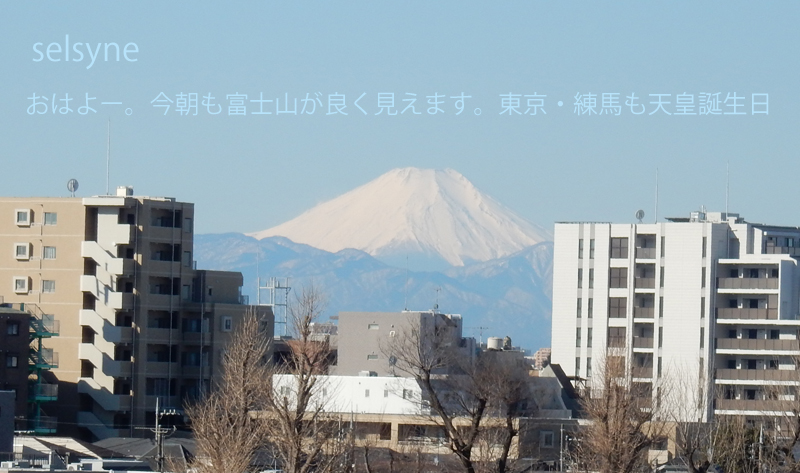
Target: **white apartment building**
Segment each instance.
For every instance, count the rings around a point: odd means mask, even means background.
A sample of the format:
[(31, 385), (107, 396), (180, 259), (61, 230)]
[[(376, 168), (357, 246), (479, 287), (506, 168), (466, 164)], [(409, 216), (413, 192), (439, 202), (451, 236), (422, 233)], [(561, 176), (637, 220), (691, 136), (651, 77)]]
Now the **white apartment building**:
[(796, 257), (800, 255), (800, 228), (748, 223), (736, 214), (693, 212), (689, 218), (674, 218), (656, 224), (558, 223), (555, 227), (552, 338), (552, 362), (561, 365), (567, 375), (585, 379), (590, 387), (593, 377), (611, 355), (625, 357), (632, 380), (649, 402), (662, 402), (659, 385), (667, 378), (672, 405), (682, 409), (678, 416), (687, 421), (708, 420), (714, 415), (738, 414), (761, 415), (777, 408), (769, 392), (773, 385), (798, 385), (794, 357), (800, 355), (798, 346), (800, 278)]

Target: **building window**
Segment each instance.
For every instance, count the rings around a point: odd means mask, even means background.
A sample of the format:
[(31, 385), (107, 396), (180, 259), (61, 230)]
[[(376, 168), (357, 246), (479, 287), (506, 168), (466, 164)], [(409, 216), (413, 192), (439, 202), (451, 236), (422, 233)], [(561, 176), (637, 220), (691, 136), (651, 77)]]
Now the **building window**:
[(704, 327), (701, 327), (700, 330), (700, 347), (701, 349), (704, 348), (705, 342), (705, 332)]
[(624, 347), (626, 342), (626, 327), (608, 327), (608, 347)]
[(583, 253), (584, 241), (583, 239), (579, 239), (578, 242), (578, 259), (583, 259)]
[(592, 342), (593, 330), (590, 326), (590, 328), (587, 328), (587, 347), (592, 347)]
[(588, 278), (588, 288), (592, 289), (594, 285), (594, 269), (592, 268), (589, 269)]
[(18, 355), (12, 354), (7, 354), (6, 359), (6, 367), (9, 368), (17, 368), (19, 360), (18, 359)]
[(592, 358), (590, 357), (587, 358), (586, 371), (586, 376), (587, 378), (591, 377), (592, 373)]
[(369, 389), (365, 389), (365, 398), (368, 398), (370, 395), (370, 391)]
[(191, 233), (193, 230), (193, 223), (192, 218), (185, 218), (184, 221), (184, 232), (187, 233)]
[(226, 316), (221, 319), (222, 326), (221, 330), (225, 332), (231, 332), (232, 330), (232, 317), (228, 316)]
[(374, 324), (368, 324), (368, 329), (371, 330), (379, 330), (379, 324), (376, 324), (372, 323)]
[(611, 253), (610, 258), (628, 258), (628, 237), (623, 238), (611, 238), (611, 245), (610, 249)]
[(610, 268), (609, 288), (627, 288), (627, 268)]
[(412, 391), (408, 389), (403, 389), (402, 394), (402, 398), (407, 400), (412, 398)]
[(703, 237), (702, 240), (702, 256), (703, 258), (707, 257), (707, 237)]
[(661, 265), (660, 270), (659, 287), (662, 288), (663, 288), (665, 283), (664, 278), (665, 273), (663, 265), (662, 267)]
[(13, 277), (14, 285), (14, 292), (19, 294), (22, 293), (29, 293), (28, 281), (29, 281), (27, 277)]
[(588, 298), (587, 309), (587, 318), (592, 318), (593, 316), (593, 298)]
[(582, 288), (582, 281), (583, 271), (580, 267), (578, 270), (577, 279), (577, 286), (578, 288)]
[(540, 431), (540, 448), (554, 448), (554, 431)]
[(575, 373), (576, 377), (579, 377), (580, 375), (580, 361), (581, 361), (579, 357), (576, 357), (575, 362)]
[(577, 318), (581, 318), (582, 304), (582, 300), (583, 299), (579, 298), (577, 300)]
[(663, 235), (660, 239), (661, 243), (660, 248), (660, 256), (663, 257), (665, 256), (665, 238)]
[(187, 267), (192, 267), (192, 261), (191, 252), (189, 251), (184, 251), (183, 254), (183, 266), (189, 268)]
[(15, 336), (19, 335), (19, 331), (20, 325), (18, 321), (9, 321), (7, 324), (7, 335), (14, 336)]
[(700, 317), (701, 319), (705, 318), (706, 308), (705, 310), (706, 303), (706, 299), (705, 297), (701, 297), (701, 304)]
[(658, 357), (657, 362), (657, 376), (660, 377), (662, 376), (662, 357)]
[(388, 389), (384, 389), (384, 398), (388, 398), (389, 396), (389, 391)]
[(56, 225), (57, 223), (57, 213), (53, 212), (45, 212), (44, 215), (44, 225)]
[(625, 318), (627, 311), (627, 298), (611, 297), (613, 298), (609, 298), (609, 318)]
[(705, 288), (706, 286), (706, 269), (704, 266), (701, 270), (701, 288)]
[(367, 360), (376, 360), (378, 359), (378, 355), (376, 354), (368, 354), (367, 356)]
[(54, 293), (56, 288), (56, 282), (53, 280), (42, 280), (42, 293)]
[(658, 348), (662, 348), (663, 344), (663, 327), (659, 327), (658, 336)]
[(28, 209), (16, 209), (15, 212), (15, 222), (17, 226), (30, 226), (31, 221), (31, 211)]
[(581, 328), (579, 327), (577, 328), (576, 329), (576, 347), (580, 347), (581, 345)]
[(662, 295), (660, 298), (659, 296), (659, 318), (663, 318), (664, 308), (664, 300)]
[(589, 257), (590, 259), (594, 259), (595, 255), (595, 241), (594, 239), (590, 239)]
[(191, 297), (191, 286), (189, 285), (184, 285), (182, 286), (181, 295), (183, 300), (189, 300)]
[(14, 252), (16, 260), (28, 260), (30, 257), (30, 243), (15, 243), (14, 245), (15, 249)]
[(43, 259), (50, 260), (52, 260), (56, 259), (56, 247), (52, 246), (44, 246), (43, 249)]

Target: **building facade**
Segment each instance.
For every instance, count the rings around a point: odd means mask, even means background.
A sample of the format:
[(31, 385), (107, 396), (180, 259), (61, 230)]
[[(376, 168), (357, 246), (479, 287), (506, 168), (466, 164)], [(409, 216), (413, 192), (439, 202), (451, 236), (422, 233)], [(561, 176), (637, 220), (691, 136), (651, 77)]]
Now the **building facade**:
[[(56, 361), (52, 371), (58, 382), (58, 400), (49, 415), (57, 418), (60, 432), (91, 438), (144, 435), (134, 427), (153, 424), (156, 398), (160, 398), (162, 407), (181, 408), (183, 400), (197, 396), (207, 386), (219, 367), (220, 353), (238, 317), (248, 309), (241, 295), (242, 277), (240, 273), (196, 270), (193, 257), (194, 205), (167, 198), (134, 196), (131, 188), (121, 187), (116, 195), (81, 198), (0, 198), (0, 245), (9, 251), (0, 251), (0, 293), (6, 302), (34, 304), (43, 314), (60, 321), (60, 336), (46, 340), (45, 345)], [(268, 320), (272, 334), (272, 314), (268, 308), (259, 308), (260, 315)]]
[[(679, 418), (688, 421), (707, 420), (716, 415), (759, 415), (771, 411), (775, 385), (796, 386), (800, 380), (795, 369), (795, 359), (800, 353), (798, 345), (800, 281), (796, 256), (800, 255), (800, 228), (747, 223), (736, 214), (693, 212), (689, 218), (676, 218), (654, 224), (559, 223), (555, 227), (552, 342), (552, 362), (561, 365), (568, 376), (587, 380), (588, 387), (610, 357), (623, 357), (632, 381), (652, 402), (662, 402), (659, 385), (669, 381), (671, 406), (680, 406)], [(784, 401), (796, 398), (791, 389), (780, 395)]]

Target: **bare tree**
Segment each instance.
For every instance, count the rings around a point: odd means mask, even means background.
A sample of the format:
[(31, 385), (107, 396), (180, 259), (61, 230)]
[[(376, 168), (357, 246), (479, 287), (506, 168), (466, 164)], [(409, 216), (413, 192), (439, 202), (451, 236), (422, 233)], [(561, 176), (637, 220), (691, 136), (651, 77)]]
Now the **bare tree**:
[(603, 473), (629, 473), (641, 471), (649, 471), (648, 452), (656, 443), (664, 438), (667, 426), (662, 411), (658, 396), (653, 397), (652, 384), (634, 383), (629, 365), (623, 357), (608, 357), (596, 371), (599, 375), (590, 395), (585, 396), (581, 401), (584, 412), (590, 422), (579, 434), (573, 453), (573, 459), (578, 469)]
[(187, 411), (197, 444), (197, 457), (190, 466), (199, 473), (236, 472), (248, 471), (255, 453), (264, 443), (266, 436), (265, 424), (254, 417), (253, 412), (264, 408), (262, 392), (269, 386), (268, 369), (266, 364), (271, 334), (265, 334), (264, 325), (253, 311), (249, 311), (237, 325), (232, 335), (232, 341), (226, 348), (222, 362), (221, 377), (211, 392), (206, 394), (197, 402), (187, 407)]

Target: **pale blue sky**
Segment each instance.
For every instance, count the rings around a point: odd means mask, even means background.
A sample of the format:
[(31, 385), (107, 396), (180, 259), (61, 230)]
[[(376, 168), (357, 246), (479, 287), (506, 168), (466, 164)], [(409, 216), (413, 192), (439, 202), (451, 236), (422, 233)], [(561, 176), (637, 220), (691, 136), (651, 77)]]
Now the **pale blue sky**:
[[(725, 162), (731, 163), (731, 209), (754, 221), (796, 225), (798, 151), (800, 4), (793, 2), (554, 2), (358, 1), (294, 2), (86, 2), (3, 2), (0, 8), (0, 85), (0, 160), (5, 178), (2, 195), (66, 195), (65, 182), (74, 176), (81, 182), (80, 196), (105, 192), (105, 120), (112, 119), (112, 185), (134, 185), (138, 194), (168, 195), (197, 203), (198, 232), (253, 231), (273, 226), (396, 167), (454, 168), (522, 216), (547, 227), (557, 220), (631, 221), (636, 209), (643, 208), (652, 220), (656, 166), (660, 169), (660, 216), (684, 215), (703, 204), (712, 209), (724, 207)], [(345, 93), (349, 116), (272, 116), (185, 116), (153, 108), (150, 103), (161, 91), (173, 99), (180, 92), (215, 95), (217, 103), (236, 92), (268, 98)], [(676, 94), (710, 92), (744, 95), (746, 116), (632, 116), (624, 106), (622, 116), (575, 116), (572, 105), (578, 92), (634, 94), (649, 103), (648, 94), (669, 93), (673, 111)], [(71, 43), (136, 42), (138, 62), (95, 62), (34, 62), (33, 43), (64, 42), (67, 33)], [(416, 93), (420, 102), (433, 93), (473, 96), (464, 115), (454, 116), (450, 98), (442, 115), (375, 116), (378, 92), (394, 92), (399, 107), (406, 93)], [(87, 91), (99, 101), (121, 101), (134, 112), (128, 117), (119, 106), (96, 106), (96, 115), (27, 115), (30, 95), (71, 95), (76, 110)], [(500, 93), (545, 94), (545, 116), (500, 116)], [(769, 93), (770, 115), (750, 116), (750, 93)], [(350, 104), (361, 94), (369, 116), (364, 116)], [(482, 114), (467, 113), (480, 106)]]

